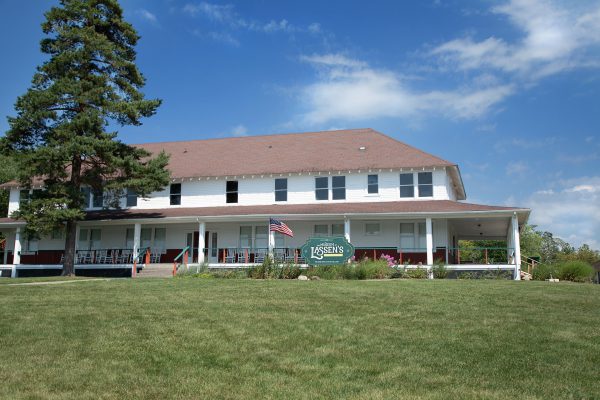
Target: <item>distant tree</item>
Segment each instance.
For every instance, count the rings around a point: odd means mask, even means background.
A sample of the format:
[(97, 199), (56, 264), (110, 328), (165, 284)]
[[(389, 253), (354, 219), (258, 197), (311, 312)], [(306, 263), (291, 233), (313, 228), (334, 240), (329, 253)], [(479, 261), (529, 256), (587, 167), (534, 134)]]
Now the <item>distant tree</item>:
[(103, 191), (107, 194), (106, 206), (117, 206), (126, 188), (132, 188), (142, 197), (167, 185), (169, 175), (167, 170), (168, 156), (162, 152), (152, 159), (147, 151), (119, 142), (116, 132), (107, 130), (110, 125), (141, 125), (140, 118), (152, 116), (161, 102), (157, 99), (146, 100), (140, 90), (146, 82), (135, 63), (136, 54), (134, 48), (139, 38), (133, 27), (123, 19), (123, 11), (116, 0), (60, 0), (60, 6), (51, 8), (46, 14), (42, 29), (47, 36), (41, 42), (41, 51), (49, 56), (48, 60), (38, 67), (28, 91), (15, 102), (16, 117), (8, 117), (10, 128), (0, 144), (5, 154), (13, 155), (18, 162), (18, 178), (22, 187), (31, 188), (34, 183), (41, 183), (45, 190), (35, 191), (29, 202), (24, 203), (13, 216), (26, 220), (26, 235), (40, 235), (61, 227), (66, 227), (66, 239), (63, 275), (72, 275), (74, 270), (76, 222), (84, 217), (84, 198), (81, 187), (89, 187), (98, 192)]
[(522, 227), (520, 235), (521, 254), (526, 257), (530, 258), (535, 257), (537, 258), (542, 257), (540, 251), (542, 243), (542, 237), (540, 233), (535, 230), (536, 226), (527, 224)]

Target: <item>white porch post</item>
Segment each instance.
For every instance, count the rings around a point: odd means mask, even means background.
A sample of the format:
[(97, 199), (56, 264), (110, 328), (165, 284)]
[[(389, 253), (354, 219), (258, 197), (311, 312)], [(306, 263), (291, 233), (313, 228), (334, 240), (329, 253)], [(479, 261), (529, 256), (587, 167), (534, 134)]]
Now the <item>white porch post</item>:
[(200, 222), (199, 223), (199, 229), (198, 250), (198, 263), (202, 265), (205, 261), (204, 249), (205, 243), (205, 237), (206, 225), (204, 221)]
[(433, 245), (432, 224), (432, 219), (430, 218), (426, 218), (426, 235), (427, 257), (427, 265), (431, 266), (432, 264), (433, 266)]
[(17, 265), (20, 264), (21, 247), (21, 243), (20, 238), (21, 228), (17, 226), (15, 233), (15, 239), (13, 253), (13, 265), (11, 269), (11, 278), (16, 278), (17, 276)]
[(13, 264), (18, 265), (16, 264), (20, 264), (21, 250), (22, 250), (21, 245), (21, 228), (17, 226), (15, 234), (15, 238), (13, 254)]
[(269, 231), (268, 240), (268, 255), (273, 261), (274, 257), (275, 237), (275, 232), (270, 229), (270, 219), (268, 222)]
[(351, 223), (349, 218), (348, 217), (344, 217), (344, 233), (345, 239), (349, 242), (351, 242)]
[(512, 224), (512, 243), (514, 247), (515, 276), (514, 279), (516, 280), (520, 280), (521, 263), (520, 246), (520, 235), (519, 230), (518, 219), (516, 214), (514, 212), (511, 220)]
[(136, 260), (138, 259), (140, 247), (141, 227), (141, 223), (136, 223), (134, 226), (134, 233), (133, 254), (133, 259)]

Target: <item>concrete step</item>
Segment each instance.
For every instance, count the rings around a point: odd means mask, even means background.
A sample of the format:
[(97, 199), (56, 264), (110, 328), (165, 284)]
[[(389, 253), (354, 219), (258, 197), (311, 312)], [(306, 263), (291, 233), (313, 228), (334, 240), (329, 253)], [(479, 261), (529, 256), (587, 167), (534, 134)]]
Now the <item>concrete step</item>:
[(137, 273), (136, 277), (145, 278), (168, 278), (172, 277), (172, 272), (173, 268), (172, 264), (150, 264), (142, 269), (141, 271)]

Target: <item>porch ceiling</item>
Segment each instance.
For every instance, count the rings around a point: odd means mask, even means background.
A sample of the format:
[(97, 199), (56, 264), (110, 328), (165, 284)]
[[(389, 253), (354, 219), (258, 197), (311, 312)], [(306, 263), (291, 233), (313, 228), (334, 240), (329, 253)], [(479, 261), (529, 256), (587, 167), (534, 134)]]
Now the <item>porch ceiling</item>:
[(499, 217), (497, 218), (474, 218), (454, 219), (449, 222), (450, 226), (456, 233), (457, 239), (468, 240), (506, 240), (509, 227), (511, 223), (511, 218), (507, 217)]

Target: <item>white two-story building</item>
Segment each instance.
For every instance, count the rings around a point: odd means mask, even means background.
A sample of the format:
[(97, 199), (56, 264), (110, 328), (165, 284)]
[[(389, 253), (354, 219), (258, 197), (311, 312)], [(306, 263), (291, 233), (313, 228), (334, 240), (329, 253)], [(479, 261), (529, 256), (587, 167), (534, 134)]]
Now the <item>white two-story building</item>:
[[(412, 147), (371, 129), (347, 130), (143, 144), (138, 145), (154, 153), (164, 149), (170, 156), (171, 184), (145, 199), (130, 191), (119, 209), (105, 209), (103, 194), (85, 191), (88, 210), (86, 219), (78, 224), (78, 264), (82, 267), (130, 264), (133, 254), (151, 253), (151, 262), (170, 263), (186, 246), (190, 248), (191, 261), (217, 266), (246, 265), (259, 262), (270, 252), (277, 258), (300, 263), (298, 248), (311, 236), (344, 236), (356, 247), (356, 258), (392, 255), (399, 263), (431, 265), (437, 260), (458, 268), (497, 266), (513, 269), (517, 278), (520, 263), (519, 228), (529, 218), (529, 209), (465, 203), (466, 193), (457, 165)], [(4, 264), (30, 268), (60, 264), (64, 248), (64, 235), (61, 231), (44, 238), (26, 238), (20, 233), (25, 223), (9, 218), (29, 194), (14, 182), (2, 185), (10, 190), (9, 216), (0, 220), (0, 230), (6, 239), (3, 260)], [(460, 240), (500, 239), (504, 244), (502, 249), (479, 249), (475, 258), (473, 249), (461, 258)], [(269, 232), (268, 223), (271, 216), (285, 222), (294, 232), (293, 238)]]

